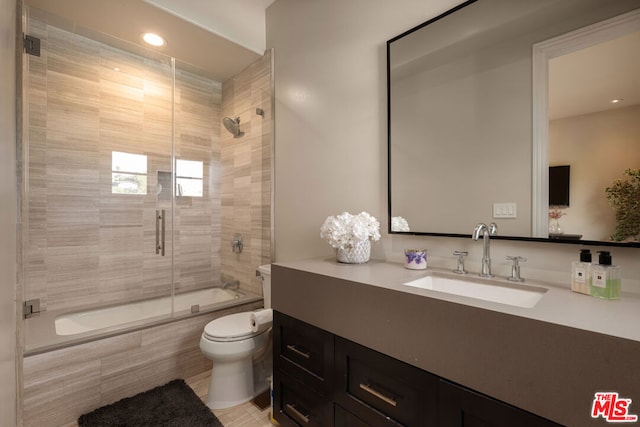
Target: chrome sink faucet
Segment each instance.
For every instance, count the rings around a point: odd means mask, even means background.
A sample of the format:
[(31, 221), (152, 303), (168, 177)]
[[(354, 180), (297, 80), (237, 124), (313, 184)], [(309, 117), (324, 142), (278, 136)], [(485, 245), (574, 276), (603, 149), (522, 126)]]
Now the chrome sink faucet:
[(472, 236), (473, 240), (478, 240), (482, 235), (483, 239), (483, 247), (482, 270), (480, 274), (481, 277), (492, 277), (491, 270), (490, 247), (490, 236), (495, 236), (497, 233), (497, 225), (494, 223), (490, 223), (488, 227), (485, 223), (479, 223), (475, 228)]

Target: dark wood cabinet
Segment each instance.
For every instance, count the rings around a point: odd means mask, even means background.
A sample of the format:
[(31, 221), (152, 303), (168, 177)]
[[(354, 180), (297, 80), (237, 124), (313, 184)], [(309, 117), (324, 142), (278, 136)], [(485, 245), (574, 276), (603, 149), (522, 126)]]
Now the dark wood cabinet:
[(368, 424), (379, 426), (437, 426), (437, 397), (438, 377), (418, 369), (412, 366), (342, 338), (335, 337), (335, 355), (334, 360), (336, 377), (335, 382), (336, 390), (335, 399), (338, 404)]
[(334, 417), (335, 423), (335, 427), (369, 427), (370, 425), (349, 412), (340, 406), (336, 404), (334, 408), (335, 408)]
[(407, 426), (424, 427), (436, 426), (450, 427), (558, 427), (558, 424), (453, 383), (393, 358), (278, 312), (274, 312), (274, 418), (284, 427), (304, 426), (321, 427)]
[(282, 426), (301, 426), (318, 427), (333, 426), (333, 403), (325, 396), (321, 395), (307, 387), (304, 383), (281, 371), (274, 376), (274, 409), (275, 417)]
[(274, 348), (274, 371), (281, 371), (287, 373), (293, 378), (305, 384), (306, 387), (322, 395), (329, 395), (333, 389), (333, 376), (334, 336), (328, 332), (280, 313), (274, 312), (273, 330)]
[(473, 391), (445, 380), (440, 380), (439, 389), (439, 425), (445, 427), (556, 427), (560, 425), (487, 396)]
[(333, 365), (334, 349), (334, 336), (323, 330), (275, 311), (273, 324), (274, 364), (274, 417), (282, 426), (334, 426), (332, 400), (334, 373)]

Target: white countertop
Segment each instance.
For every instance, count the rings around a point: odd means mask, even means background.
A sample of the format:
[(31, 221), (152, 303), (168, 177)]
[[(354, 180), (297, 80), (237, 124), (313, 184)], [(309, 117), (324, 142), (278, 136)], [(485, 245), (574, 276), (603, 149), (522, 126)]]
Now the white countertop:
[[(548, 289), (543, 297), (534, 307), (524, 308), (415, 287), (402, 284), (434, 272), (463, 280), (467, 278), (476, 281), (486, 280), (473, 273), (463, 276), (453, 274), (451, 271), (433, 268), (425, 270), (409, 270), (399, 263), (372, 260), (365, 264), (344, 264), (336, 262), (334, 258), (318, 258), (288, 262), (279, 262), (274, 264), (288, 268), (411, 294), (421, 297), (432, 298), (555, 324), (640, 342), (640, 295), (623, 293), (620, 300), (604, 300), (572, 292), (570, 289), (539, 281), (526, 281), (516, 286), (533, 286)], [(515, 286), (503, 277), (495, 277), (490, 280), (504, 283), (510, 286)]]

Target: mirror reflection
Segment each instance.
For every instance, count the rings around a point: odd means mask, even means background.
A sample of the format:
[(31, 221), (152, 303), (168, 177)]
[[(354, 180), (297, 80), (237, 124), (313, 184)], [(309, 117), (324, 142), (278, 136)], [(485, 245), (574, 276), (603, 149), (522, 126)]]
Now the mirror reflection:
[[(506, 238), (553, 241), (577, 240), (581, 243), (610, 243), (616, 228), (616, 212), (611, 207), (605, 190), (617, 179), (626, 179), (625, 170), (640, 168), (640, 87), (639, 76), (640, 28), (635, 22), (635, 30), (608, 36), (607, 41), (586, 39), (583, 45), (589, 48), (550, 54), (545, 65), (549, 75), (544, 78), (544, 97), (534, 92), (542, 86), (535, 82), (532, 46), (581, 28), (625, 14), (637, 7), (637, 2), (596, 0), (548, 0), (532, 2), (501, 0), (480, 0), (465, 3), (458, 8), (388, 42), (389, 124), (389, 224), (391, 231), (468, 237), (478, 222), (497, 222), (500, 237)], [(549, 166), (569, 166), (567, 203), (549, 203)], [(544, 120), (534, 120), (538, 99), (545, 100)], [(623, 102), (609, 103), (615, 98), (624, 98)]]
[[(616, 236), (616, 212), (609, 203), (607, 188), (611, 187), (616, 179), (627, 178), (625, 170), (640, 168), (640, 78), (640, 30), (549, 60), (549, 98), (548, 161), (550, 166), (549, 183), (549, 204), (558, 209), (550, 220), (549, 231), (560, 235), (597, 241), (638, 239), (638, 233), (626, 236)], [(566, 201), (556, 196), (563, 196), (562, 187), (569, 183)], [(564, 177), (560, 165), (571, 165), (570, 171)], [(584, 70), (576, 73), (575, 69)]]

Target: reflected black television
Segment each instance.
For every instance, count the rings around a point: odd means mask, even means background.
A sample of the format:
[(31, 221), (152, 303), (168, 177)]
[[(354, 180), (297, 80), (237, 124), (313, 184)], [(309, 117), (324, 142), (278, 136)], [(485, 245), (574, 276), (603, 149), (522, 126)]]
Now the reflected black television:
[(564, 165), (560, 166), (549, 166), (549, 206), (569, 207), (570, 203), (570, 165)]

